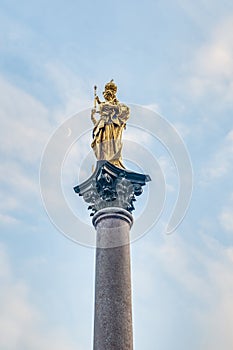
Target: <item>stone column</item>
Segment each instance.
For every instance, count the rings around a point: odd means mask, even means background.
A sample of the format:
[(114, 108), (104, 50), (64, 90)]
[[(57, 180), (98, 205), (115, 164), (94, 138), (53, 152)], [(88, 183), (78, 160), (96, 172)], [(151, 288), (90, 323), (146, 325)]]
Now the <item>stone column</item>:
[(95, 298), (94, 335), (94, 350), (133, 350), (132, 316), (131, 293), (130, 250), (130, 245), (129, 232), (133, 222), (131, 212), (135, 209), (134, 204), (136, 197), (140, 196), (143, 191), (142, 187), (151, 179), (149, 175), (137, 173), (117, 167), (105, 160), (99, 160), (96, 165), (96, 169), (89, 178), (81, 184), (74, 187), (74, 191), (83, 197), (84, 201), (89, 204), (88, 209), (92, 210), (93, 220), (93, 224), (97, 231)]
[(94, 350), (133, 350), (132, 314), (131, 293), (130, 245), (129, 232), (133, 222), (133, 217), (127, 210), (116, 207), (110, 207), (98, 211), (93, 218), (93, 224), (96, 228), (97, 234), (96, 263), (95, 298), (94, 335)]

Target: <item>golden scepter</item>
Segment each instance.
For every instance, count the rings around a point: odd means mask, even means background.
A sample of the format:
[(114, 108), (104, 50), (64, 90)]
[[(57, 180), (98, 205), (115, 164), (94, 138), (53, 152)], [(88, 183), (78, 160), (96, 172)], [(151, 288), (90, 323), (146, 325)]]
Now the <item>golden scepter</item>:
[(99, 101), (99, 99), (96, 93), (97, 89), (97, 87), (95, 84), (94, 89), (94, 107), (91, 112), (91, 119), (94, 125), (96, 125), (97, 121), (95, 117), (95, 113), (99, 113), (99, 111), (96, 111), (96, 110), (97, 105), (96, 102)]
[(99, 96), (98, 98), (96, 91), (97, 93), (97, 87), (95, 84), (94, 89), (94, 109), (95, 113), (101, 113), (98, 111), (96, 111), (97, 103), (100, 104), (101, 104), (101, 100), (100, 102)]
[(97, 95), (96, 91), (97, 93), (97, 87), (95, 84), (94, 89), (94, 109), (96, 109), (96, 105)]

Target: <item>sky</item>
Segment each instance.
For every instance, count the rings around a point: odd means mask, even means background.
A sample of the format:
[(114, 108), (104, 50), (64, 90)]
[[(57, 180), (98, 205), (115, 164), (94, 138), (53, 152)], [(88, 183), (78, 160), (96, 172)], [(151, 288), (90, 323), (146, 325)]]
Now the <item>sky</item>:
[[(127, 1), (123, 2), (97, 1), (23, 1), (0, 0), (0, 117), (1, 121), (0, 204), (1, 233), (0, 254), (0, 350), (84, 350), (93, 348), (94, 283), (95, 249), (73, 242), (59, 232), (51, 222), (42, 203), (39, 182), (40, 163), (46, 144), (56, 129), (74, 115), (93, 106), (93, 87), (96, 83), (100, 96), (105, 83), (114, 78), (118, 86), (118, 98), (125, 103), (148, 107), (160, 114), (173, 125), (183, 138), (190, 156), (193, 170), (193, 194), (188, 211), (176, 231), (168, 236), (164, 231), (177, 191), (178, 182), (175, 166), (170, 156), (159, 143), (135, 134), (135, 143), (147, 144), (164, 173), (167, 193), (163, 214), (155, 225), (131, 246), (132, 268), (134, 349), (189, 350), (233, 350), (233, 188), (232, 184), (233, 136), (232, 116), (233, 104), (233, 5), (232, 1), (202, 0)], [(76, 149), (68, 154), (64, 169), (64, 192), (76, 184), (77, 164), (74, 159), (89, 148), (89, 139), (84, 137)], [(138, 165), (145, 171), (149, 168), (147, 159), (138, 159)], [(139, 213), (146, 197), (141, 196), (137, 201)], [(68, 198), (75, 211), (75, 201), (80, 201), (79, 197)], [(140, 231), (140, 214), (133, 227)], [(130, 126), (124, 135), (130, 134)], [(152, 214), (154, 208), (147, 208)]]

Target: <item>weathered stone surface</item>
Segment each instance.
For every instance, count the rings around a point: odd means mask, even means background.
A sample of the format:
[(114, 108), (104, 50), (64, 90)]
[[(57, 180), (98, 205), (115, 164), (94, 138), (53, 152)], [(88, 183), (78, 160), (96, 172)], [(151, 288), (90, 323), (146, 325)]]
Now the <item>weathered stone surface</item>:
[[(132, 316), (131, 293), (130, 245), (129, 242), (129, 233), (133, 220), (132, 215), (126, 210), (119, 208), (107, 208), (99, 211), (93, 216), (93, 223), (96, 228), (97, 232), (96, 267), (95, 296), (95, 310), (94, 333), (94, 350), (133, 350)], [(116, 246), (113, 248), (107, 248), (112, 245)]]

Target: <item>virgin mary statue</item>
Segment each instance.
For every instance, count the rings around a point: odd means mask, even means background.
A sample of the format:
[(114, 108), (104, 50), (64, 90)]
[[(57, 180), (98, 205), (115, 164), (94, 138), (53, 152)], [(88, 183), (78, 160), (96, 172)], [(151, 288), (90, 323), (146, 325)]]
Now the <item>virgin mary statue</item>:
[[(105, 85), (105, 90), (103, 94), (105, 101), (101, 102), (97, 96), (95, 96), (95, 106), (91, 114), (91, 118), (94, 125), (93, 134), (93, 141), (90, 146), (93, 148), (97, 160), (106, 160), (116, 166), (121, 168), (125, 168), (122, 162), (122, 133), (126, 126), (126, 121), (128, 120), (130, 111), (129, 112), (129, 107), (119, 102), (116, 97), (117, 87), (112, 79), (110, 82)], [(96, 108), (96, 103), (98, 103), (99, 109), (97, 112)], [(99, 112), (99, 119), (97, 120), (95, 116)]]

